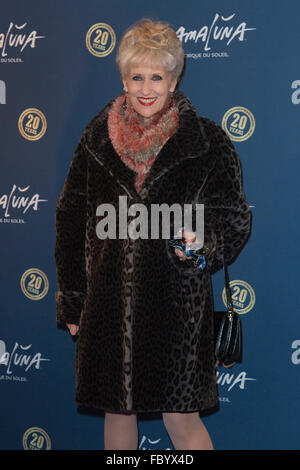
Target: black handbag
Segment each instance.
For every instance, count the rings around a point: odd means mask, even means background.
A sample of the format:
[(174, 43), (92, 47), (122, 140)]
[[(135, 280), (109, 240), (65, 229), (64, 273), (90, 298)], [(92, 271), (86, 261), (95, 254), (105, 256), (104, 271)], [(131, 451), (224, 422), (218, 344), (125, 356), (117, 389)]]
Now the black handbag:
[(220, 365), (229, 365), (233, 363), (242, 363), (242, 326), (240, 316), (233, 308), (230, 286), (229, 285), (229, 278), (228, 269), (223, 255), (223, 265), (225, 281), (225, 287), (227, 306), (227, 311), (214, 311), (214, 327), (215, 349), (215, 354), (216, 360), (218, 360)]

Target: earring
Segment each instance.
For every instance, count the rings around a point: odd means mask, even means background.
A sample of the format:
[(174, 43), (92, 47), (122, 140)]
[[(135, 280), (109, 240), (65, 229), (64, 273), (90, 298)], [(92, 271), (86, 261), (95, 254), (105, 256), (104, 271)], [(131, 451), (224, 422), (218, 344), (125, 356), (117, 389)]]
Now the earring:
[(169, 109), (173, 108), (175, 104), (175, 101), (173, 92), (169, 92), (169, 103), (170, 101)]
[(122, 104), (122, 109), (125, 111), (127, 109), (126, 96), (125, 97), (125, 98)]

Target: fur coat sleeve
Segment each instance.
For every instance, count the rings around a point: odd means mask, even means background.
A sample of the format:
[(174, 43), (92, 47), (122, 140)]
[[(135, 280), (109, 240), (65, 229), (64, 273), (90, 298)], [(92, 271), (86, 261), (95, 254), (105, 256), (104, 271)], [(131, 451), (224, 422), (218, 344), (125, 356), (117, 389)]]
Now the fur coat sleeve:
[(252, 213), (246, 198), (243, 187), (243, 180), (241, 162), (237, 152), (229, 137), (224, 130), (215, 124), (208, 124), (206, 131), (210, 137), (212, 150), (218, 157), (210, 178), (203, 192), (200, 196), (198, 202), (204, 204), (205, 210), (205, 226), (210, 228), (205, 233), (205, 243), (212, 246), (210, 264), (210, 273), (213, 274), (223, 267), (223, 253), (226, 265), (231, 265), (237, 258), (249, 238), (252, 224)]
[(86, 294), (86, 285), (87, 281), (86, 276), (85, 255), (86, 207), (87, 166), (85, 153), (83, 145), (84, 134), (79, 142), (75, 151), (57, 204), (55, 221), (56, 233), (55, 255), (58, 289), (55, 293), (56, 303), (56, 319), (58, 324), (63, 325), (68, 323), (73, 324), (79, 324), (80, 316)]

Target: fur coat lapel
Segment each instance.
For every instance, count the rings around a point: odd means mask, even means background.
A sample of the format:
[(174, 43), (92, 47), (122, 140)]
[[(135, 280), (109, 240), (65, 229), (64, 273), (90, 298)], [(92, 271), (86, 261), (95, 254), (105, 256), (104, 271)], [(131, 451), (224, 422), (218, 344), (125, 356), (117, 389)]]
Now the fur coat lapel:
[[(150, 188), (161, 176), (189, 158), (204, 158), (208, 153), (210, 145), (201, 122), (194, 107), (184, 93), (177, 89), (173, 94), (179, 109), (179, 126), (176, 132), (166, 143), (158, 154), (145, 179), (141, 191), (137, 193), (134, 186), (134, 180), (136, 173), (124, 164), (114, 149), (108, 134), (107, 118), (109, 110), (112, 104), (113, 100), (93, 119), (87, 128), (86, 140), (85, 145), (86, 149), (100, 165), (104, 167), (116, 181), (126, 192), (131, 199), (146, 199), (149, 193)], [(204, 163), (208, 171), (211, 167), (211, 162)]]

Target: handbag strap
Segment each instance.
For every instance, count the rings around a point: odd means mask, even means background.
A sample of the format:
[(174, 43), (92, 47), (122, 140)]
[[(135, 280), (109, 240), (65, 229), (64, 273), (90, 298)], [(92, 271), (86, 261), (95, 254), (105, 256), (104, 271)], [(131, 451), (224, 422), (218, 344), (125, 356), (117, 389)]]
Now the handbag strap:
[(224, 272), (225, 288), (227, 304), (227, 310), (233, 310), (233, 306), (231, 293), (229, 276), (228, 269), (227, 265), (225, 261), (224, 250), (224, 244), (223, 247), (223, 268)]
[(225, 258), (225, 239), (224, 235), (225, 231), (224, 221), (222, 220), (223, 238), (222, 250), (223, 262), (224, 278), (225, 284), (225, 288), (227, 304), (227, 310), (231, 312), (232, 310), (233, 312), (233, 304), (232, 299), (230, 286), (230, 282), (227, 264), (226, 265)]

